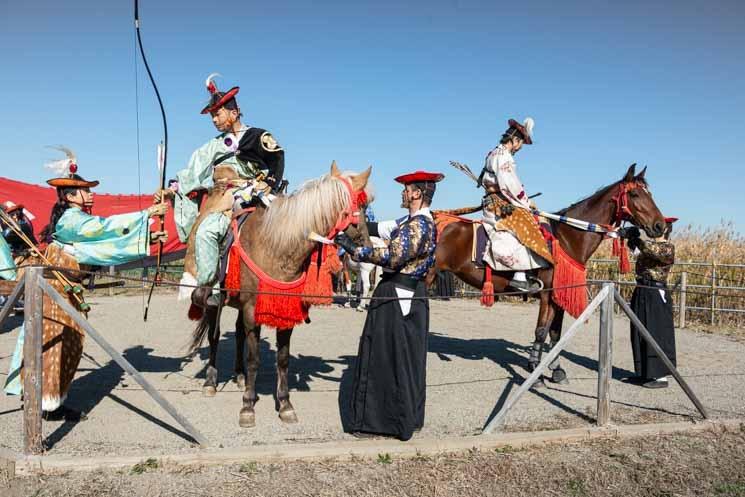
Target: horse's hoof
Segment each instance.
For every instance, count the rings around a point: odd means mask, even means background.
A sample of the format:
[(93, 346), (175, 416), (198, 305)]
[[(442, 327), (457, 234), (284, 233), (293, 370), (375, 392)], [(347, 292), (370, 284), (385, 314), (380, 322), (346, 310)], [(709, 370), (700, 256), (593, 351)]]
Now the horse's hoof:
[(565, 385), (570, 383), (567, 377), (566, 371), (560, 368), (556, 368), (552, 373), (551, 381), (556, 384)]
[(530, 387), (533, 389), (542, 389), (547, 388), (543, 377), (542, 377), (535, 381), (535, 383)]
[(251, 428), (255, 427), (255, 412), (244, 408), (245, 409), (241, 409), (239, 416), (239, 426), (242, 428)]
[(202, 388), (202, 395), (205, 397), (215, 397), (216, 393), (216, 387), (212, 385), (204, 385)]
[(298, 418), (296, 414), (294, 409), (287, 409), (279, 412), (279, 417), (282, 422), (289, 424), (293, 424), (298, 423)]
[(239, 390), (245, 390), (246, 383), (245, 376), (246, 375), (240, 374), (238, 374), (235, 378), (235, 382)]

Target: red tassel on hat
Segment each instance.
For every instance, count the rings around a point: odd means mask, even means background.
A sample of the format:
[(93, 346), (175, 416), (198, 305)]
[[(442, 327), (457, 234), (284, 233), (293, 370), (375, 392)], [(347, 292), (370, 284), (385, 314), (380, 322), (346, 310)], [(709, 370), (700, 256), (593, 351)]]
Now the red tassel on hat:
[(482, 306), (489, 307), (493, 306), (495, 301), (494, 296), (494, 287), (492, 281), (492, 272), (491, 267), (485, 265), (484, 279), (484, 283), (482, 289), (482, 293), (480, 301)]

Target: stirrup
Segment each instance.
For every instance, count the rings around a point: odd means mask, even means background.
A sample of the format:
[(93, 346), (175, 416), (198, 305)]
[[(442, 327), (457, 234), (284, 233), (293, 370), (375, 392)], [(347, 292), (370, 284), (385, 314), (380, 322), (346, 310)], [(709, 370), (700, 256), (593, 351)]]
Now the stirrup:
[(543, 282), (539, 279), (532, 276), (527, 276), (527, 281), (510, 280), (509, 286), (516, 290), (526, 293), (535, 293), (539, 292), (543, 290), (544, 286)]

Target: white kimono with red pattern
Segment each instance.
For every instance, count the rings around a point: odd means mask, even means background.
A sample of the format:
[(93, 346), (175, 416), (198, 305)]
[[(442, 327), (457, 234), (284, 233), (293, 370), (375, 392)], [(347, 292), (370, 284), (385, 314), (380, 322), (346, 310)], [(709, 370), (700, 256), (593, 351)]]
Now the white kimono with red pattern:
[[(484, 261), (497, 271), (522, 271), (545, 267), (546, 263), (539, 257), (520, 243), (514, 234), (501, 228), (495, 214), (491, 210), (483, 209), (484, 225), (490, 241), (483, 255)], [(517, 174), (515, 161), (510, 151), (500, 144), (487, 155), (483, 183), (488, 189), (497, 189), (503, 198), (510, 202), (516, 208), (530, 210), (530, 203), (524, 187)]]

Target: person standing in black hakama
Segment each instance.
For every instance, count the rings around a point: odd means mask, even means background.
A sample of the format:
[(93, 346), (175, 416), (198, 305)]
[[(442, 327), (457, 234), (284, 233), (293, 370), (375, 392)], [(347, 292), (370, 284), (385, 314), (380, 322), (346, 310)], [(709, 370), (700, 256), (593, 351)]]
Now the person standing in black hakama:
[[(635, 269), (637, 285), (631, 298), (631, 308), (672, 363), (676, 366), (676, 354), (672, 296), (667, 286), (668, 274), (674, 263), (675, 255), (675, 247), (669, 240), (672, 224), (678, 218), (666, 218), (667, 228), (664, 236), (653, 240), (641, 240), (638, 229), (629, 231), (629, 247), (639, 251)], [(667, 388), (669, 383), (667, 377), (670, 372), (661, 359), (642, 337), (635, 326), (631, 323), (631, 341), (634, 363), (635, 376), (628, 379), (629, 382), (639, 384), (647, 388)]]
[(443, 174), (419, 171), (394, 178), (405, 187), (402, 193), (402, 207), (408, 209), (408, 215), (397, 220), (368, 224), (369, 234), (388, 241), (388, 246), (380, 248), (357, 246), (347, 234), (341, 232), (334, 240), (357, 261), (374, 263), (384, 268), (382, 280), (374, 292), (360, 341), (354, 374), (351, 402), (351, 422), (347, 429), (357, 436), (378, 435), (391, 436), (404, 440), (410, 439), (413, 433), (423, 426), (425, 413), (427, 336), (429, 329), (429, 307), (424, 279), (435, 260), (436, 228), (429, 208), (438, 182), (444, 178)]

